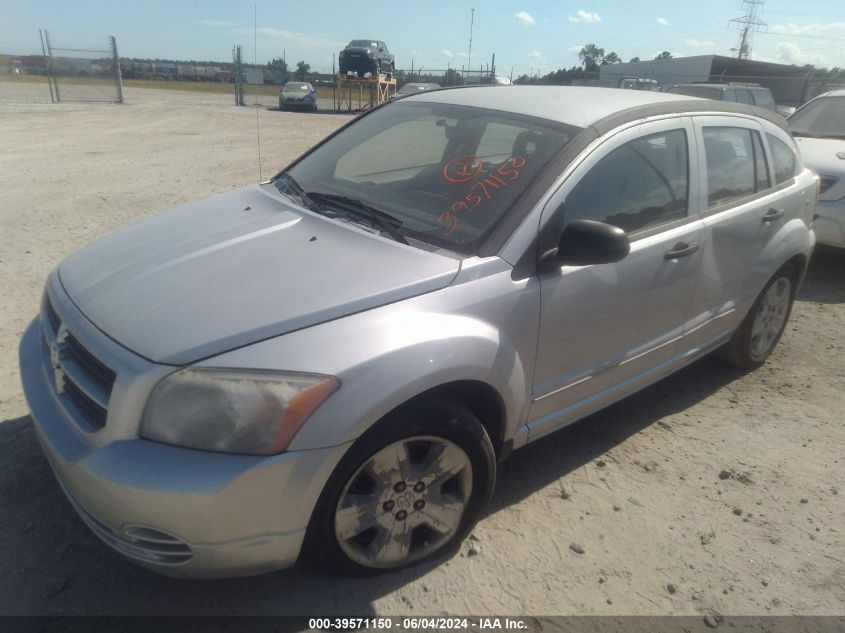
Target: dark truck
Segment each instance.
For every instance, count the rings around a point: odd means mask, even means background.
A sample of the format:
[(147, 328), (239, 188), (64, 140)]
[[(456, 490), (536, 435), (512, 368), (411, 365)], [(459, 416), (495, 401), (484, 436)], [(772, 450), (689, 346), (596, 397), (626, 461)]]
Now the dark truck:
[(339, 69), (341, 74), (348, 74), (354, 71), (360, 78), (369, 73), (373, 76), (384, 73), (393, 73), (395, 69), (394, 55), (390, 54), (384, 42), (376, 40), (353, 40), (339, 53)]

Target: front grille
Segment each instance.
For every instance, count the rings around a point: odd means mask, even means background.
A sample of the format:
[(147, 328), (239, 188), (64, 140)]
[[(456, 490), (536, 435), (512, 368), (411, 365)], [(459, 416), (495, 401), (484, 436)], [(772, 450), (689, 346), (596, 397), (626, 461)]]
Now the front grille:
[(109, 400), (117, 376), (114, 371), (89, 351), (63, 324), (61, 317), (48, 298), (45, 302), (44, 312), (49, 326), (42, 329), (45, 345), (45, 362), (53, 372), (55, 389), (64, 408), (84, 431), (93, 432), (101, 430), (106, 424)]
[(107, 409), (103, 408), (76, 386), (76, 384), (65, 375), (62, 378), (62, 392), (77, 410), (80, 416), (86, 420), (92, 428), (99, 430), (105, 426), (107, 415)]
[(66, 348), (67, 352), (83, 369), (90, 377), (95, 382), (109, 394), (116, 378), (115, 373), (103, 363), (93, 356), (72, 334), (68, 334), (66, 341)]

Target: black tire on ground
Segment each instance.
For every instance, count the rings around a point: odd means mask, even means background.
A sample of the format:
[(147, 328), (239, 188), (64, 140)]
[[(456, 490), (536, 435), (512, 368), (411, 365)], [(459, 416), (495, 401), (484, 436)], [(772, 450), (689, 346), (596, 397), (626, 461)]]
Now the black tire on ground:
[[(786, 327), (794, 300), (798, 278), (798, 272), (794, 266), (788, 263), (781, 267), (766, 284), (742, 322), (728, 343), (718, 350), (717, 355), (724, 360), (738, 367), (745, 369), (754, 369), (763, 365), (777, 345)], [(782, 292), (788, 292), (788, 297), (779, 330), (766, 348), (756, 354), (753, 347), (755, 320), (763, 316), (763, 304), (769, 292), (777, 283), (778, 287), (772, 292), (777, 292), (779, 287)]]
[[(366, 432), (353, 444), (334, 471), (318, 500), (307, 530), (302, 558), (302, 562), (313, 563), (327, 573), (353, 575), (370, 575), (390, 571), (422, 562), (453, 550), (463, 541), (480, 518), (492, 495), (496, 474), (496, 456), (489, 436), (477, 417), (458, 400), (446, 397), (411, 401), (385, 417)], [(335, 532), (335, 515), (345, 489), (364, 464), (380, 451), (403, 439), (419, 436), (444, 438), (464, 451), (470, 462), (472, 487), (457, 531), (436, 549), (410, 562), (388, 567), (375, 567), (363, 565), (349, 557), (340, 544)]]

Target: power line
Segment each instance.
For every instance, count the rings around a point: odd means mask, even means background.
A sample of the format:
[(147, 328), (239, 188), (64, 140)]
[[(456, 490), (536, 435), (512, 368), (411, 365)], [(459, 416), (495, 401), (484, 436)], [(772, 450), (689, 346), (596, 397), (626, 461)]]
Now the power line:
[(758, 12), (765, 3), (765, 0), (743, 0), (743, 4), (747, 5), (746, 10), (746, 14), (741, 18), (735, 18), (730, 21), (742, 25), (737, 49), (738, 53), (737, 57), (741, 59), (747, 59), (750, 57), (754, 32), (755, 32), (757, 27), (767, 27), (766, 23), (758, 19)]

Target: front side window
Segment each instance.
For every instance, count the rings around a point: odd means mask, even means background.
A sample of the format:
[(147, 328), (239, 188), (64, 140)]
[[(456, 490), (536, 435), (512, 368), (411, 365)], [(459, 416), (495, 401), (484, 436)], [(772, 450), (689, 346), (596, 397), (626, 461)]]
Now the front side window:
[[(474, 253), (555, 154), (579, 132), (580, 128), (542, 119), (480, 108), (432, 103), (407, 103), (400, 101), (366, 116), (344, 130), (303, 159), (288, 172), (305, 192), (353, 199), (392, 216), (402, 235), (464, 254)], [(315, 195), (314, 199), (327, 204), (331, 201), (324, 195)]]
[(726, 127), (704, 127), (703, 134), (707, 169), (708, 191), (708, 209), (754, 194), (769, 187), (768, 173), (758, 132), (746, 128)]
[(789, 180), (795, 176), (797, 162), (794, 151), (785, 143), (773, 135), (767, 134), (770, 148), (772, 153), (773, 164), (777, 185)]
[(599, 220), (618, 227), (629, 233), (643, 230), (685, 217), (688, 209), (688, 169), (686, 132), (677, 129), (650, 135), (633, 140), (614, 150), (595, 165), (582, 179), (568, 196), (563, 205), (565, 223), (580, 219)]

